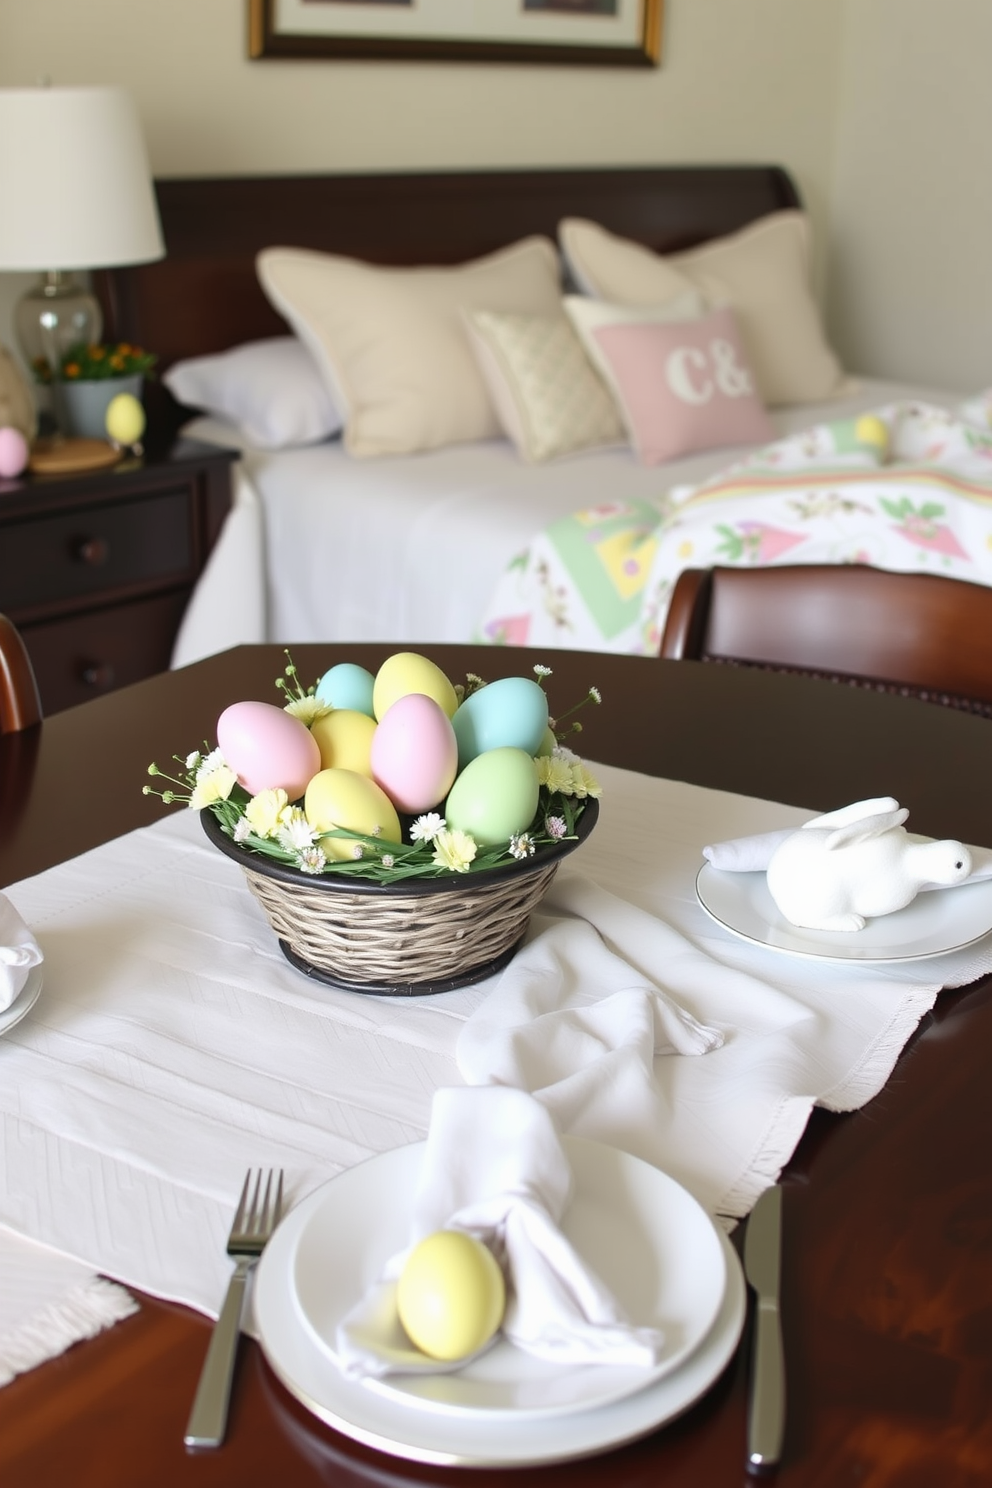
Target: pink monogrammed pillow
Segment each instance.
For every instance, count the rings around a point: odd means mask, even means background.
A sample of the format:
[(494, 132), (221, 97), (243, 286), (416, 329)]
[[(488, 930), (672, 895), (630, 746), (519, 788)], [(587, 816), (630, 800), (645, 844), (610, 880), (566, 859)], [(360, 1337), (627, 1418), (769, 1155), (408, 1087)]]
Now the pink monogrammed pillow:
[(579, 328), (588, 352), (613, 391), (635, 451), (643, 464), (653, 465), (693, 452), (726, 446), (761, 444), (775, 438), (775, 431), (758, 393), (733, 312), (726, 306), (688, 320), (669, 321), (639, 317), (628, 309), (618, 309), (613, 317), (600, 301), (595, 315)]

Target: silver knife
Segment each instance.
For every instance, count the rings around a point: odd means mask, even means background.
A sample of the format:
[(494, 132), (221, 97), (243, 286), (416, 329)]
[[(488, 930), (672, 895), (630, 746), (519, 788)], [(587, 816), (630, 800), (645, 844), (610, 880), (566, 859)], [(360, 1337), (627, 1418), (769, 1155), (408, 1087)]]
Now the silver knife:
[(756, 1309), (748, 1426), (747, 1466), (751, 1472), (775, 1465), (780, 1457), (785, 1418), (785, 1371), (779, 1307), (782, 1189), (777, 1185), (765, 1191), (759, 1198), (748, 1219), (744, 1245), (744, 1263), (747, 1280), (756, 1293)]

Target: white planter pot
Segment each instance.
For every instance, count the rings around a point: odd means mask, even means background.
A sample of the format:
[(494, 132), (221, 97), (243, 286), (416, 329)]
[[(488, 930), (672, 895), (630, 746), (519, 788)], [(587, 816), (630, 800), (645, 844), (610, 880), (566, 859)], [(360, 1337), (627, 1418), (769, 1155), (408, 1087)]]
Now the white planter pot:
[(53, 407), (60, 430), (65, 436), (107, 439), (105, 423), (107, 408), (114, 397), (121, 393), (129, 393), (140, 400), (143, 386), (143, 376), (137, 374), (123, 377), (70, 383), (60, 382), (52, 384)]

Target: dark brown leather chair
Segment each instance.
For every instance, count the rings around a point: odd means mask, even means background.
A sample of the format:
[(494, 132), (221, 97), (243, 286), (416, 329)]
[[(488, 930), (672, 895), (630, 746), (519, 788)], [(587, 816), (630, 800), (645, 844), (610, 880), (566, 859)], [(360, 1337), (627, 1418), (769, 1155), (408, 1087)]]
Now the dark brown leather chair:
[(809, 565), (749, 569), (723, 568), (684, 570), (675, 585), (660, 649), (663, 658), (713, 661), (800, 673), (913, 696), (992, 717), (992, 588), (938, 576), (887, 572), (860, 565)]
[(34, 669), (20, 633), (6, 616), (0, 614), (0, 734), (18, 733), (42, 721), (42, 707)]

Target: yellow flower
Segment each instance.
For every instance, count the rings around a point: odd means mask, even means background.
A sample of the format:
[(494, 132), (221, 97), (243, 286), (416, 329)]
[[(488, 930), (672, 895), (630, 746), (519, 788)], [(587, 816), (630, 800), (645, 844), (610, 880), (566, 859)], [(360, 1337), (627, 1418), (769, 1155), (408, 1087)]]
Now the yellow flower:
[(284, 707), (284, 711), (297, 718), (309, 728), (317, 720), (331, 714), (333, 710), (331, 706), (314, 696), (304, 696), (291, 699)]
[(476, 856), (477, 848), (475, 841), (470, 835), (459, 830), (451, 830), (444, 828), (434, 839), (434, 852), (432, 861), (436, 866), (443, 867), (456, 872), (467, 872), (469, 865)]
[(549, 756), (542, 756), (537, 759), (538, 780), (540, 785), (544, 786), (552, 793), (571, 793), (573, 780), (571, 763), (554, 752)]
[(256, 836), (264, 838), (270, 837), (280, 824), (280, 819), (289, 803), (286, 791), (280, 788), (265, 790), (255, 795), (246, 806), (244, 814)]
[(572, 794), (581, 799), (587, 797), (599, 798), (603, 790), (595, 778), (582, 762), (571, 765), (572, 787)]
[(195, 784), (189, 803), (190, 809), (200, 810), (220, 800), (226, 800), (237, 781), (237, 777), (231, 769), (225, 765), (217, 768), (201, 776)]
[(80, 374), (81, 369), (77, 363), (72, 362), (65, 365), (63, 370), (64, 376), (68, 379), (77, 378)]

